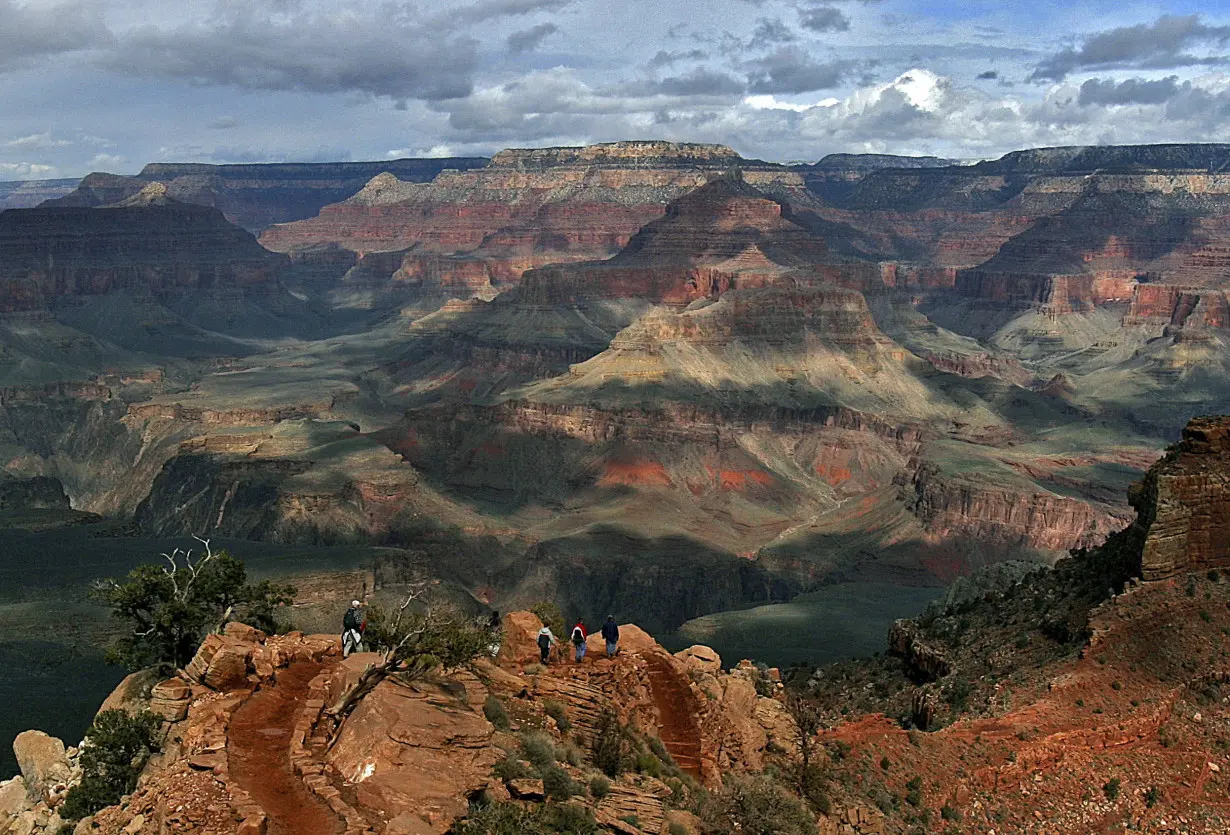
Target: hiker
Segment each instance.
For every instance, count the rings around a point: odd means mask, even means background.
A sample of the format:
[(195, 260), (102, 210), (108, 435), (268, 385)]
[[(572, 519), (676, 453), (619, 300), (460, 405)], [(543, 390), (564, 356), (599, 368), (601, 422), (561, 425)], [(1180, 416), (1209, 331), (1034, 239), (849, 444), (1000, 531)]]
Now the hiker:
[(605, 642), (606, 654), (608, 658), (613, 657), (618, 654), (619, 629), (613, 617), (609, 615), (601, 630), (601, 635)]
[(344, 659), (353, 652), (362, 651), (362, 640), (367, 620), (362, 615), (361, 609), (365, 605), (358, 600), (353, 600), (350, 607), (346, 612), (343, 618), (342, 645)]
[(498, 657), (501, 645), (502, 637), (502, 622), (498, 610), (493, 610), (487, 625), (487, 629), (491, 634), (491, 641), (488, 646), (488, 651), (493, 658)]
[(537, 643), (540, 650), (541, 659), (541, 663), (545, 665), (549, 663), (549, 657), (550, 649), (558, 643), (556, 638), (548, 626), (544, 624), (538, 633), (537, 638)]
[(582, 620), (578, 620), (571, 633), (570, 639), (575, 649), (575, 663), (582, 663), (586, 653), (588, 636)]

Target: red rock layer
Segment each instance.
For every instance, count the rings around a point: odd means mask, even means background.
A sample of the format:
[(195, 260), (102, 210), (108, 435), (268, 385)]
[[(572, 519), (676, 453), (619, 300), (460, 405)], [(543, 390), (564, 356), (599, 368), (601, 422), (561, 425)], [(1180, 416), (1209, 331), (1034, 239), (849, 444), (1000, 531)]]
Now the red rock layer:
[(1230, 566), (1230, 417), (1194, 418), (1184, 430), (1180, 443), (1166, 454), (1133, 489), (1130, 499), (1138, 514), (1136, 526), (1144, 535), (1140, 574), (1144, 580), (1158, 580), (1186, 572)]

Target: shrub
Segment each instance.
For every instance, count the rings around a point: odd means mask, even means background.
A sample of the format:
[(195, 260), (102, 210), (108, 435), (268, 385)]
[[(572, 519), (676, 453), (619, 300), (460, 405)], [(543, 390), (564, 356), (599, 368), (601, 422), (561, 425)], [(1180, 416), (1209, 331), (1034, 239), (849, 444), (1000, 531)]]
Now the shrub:
[(1144, 800), (1147, 808), (1152, 808), (1160, 801), (1161, 797), (1160, 790), (1155, 787), (1151, 787), (1144, 793)]
[(605, 776), (597, 775), (590, 779), (589, 787), (590, 793), (596, 800), (600, 801), (604, 799), (609, 795), (611, 787), (610, 781)]
[(729, 774), (721, 790), (710, 794), (701, 804), (700, 813), (703, 832), (727, 835), (737, 832), (743, 835), (815, 835), (816, 829), (814, 819), (797, 797), (791, 795), (764, 776)]
[(1203, 609), (1198, 612), (1199, 617), (1206, 623), (1210, 623), (1212, 619), (1210, 613), (1206, 610)]
[(1120, 681), (1114, 680), (1111, 684), (1112, 689), (1116, 691), (1122, 691), (1122, 685)]
[(907, 792), (906, 797), (906, 801), (912, 806), (917, 807), (921, 806), (923, 801), (922, 786), (922, 781), (920, 777), (915, 776), (906, 783)]
[(1103, 787), (1103, 791), (1106, 798), (1111, 801), (1116, 800), (1120, 793), (1121, 787), (1121, 783), (1120, 779), (1116, 777), (1108, 781)]
[(557, 701), (547, 699), (544, 703), (544, 710), (555, 721), (557, 726), (562, 733), (566, 733), (571, 729), (572, 724), (567, 715), (564, 705)]
[(609, 777), (616, 777), (626, 769), (629, 747), (628, 734), (615, 713), (608, 710), (599, 715), (591, 743), (591, 754), (594, 765)]
[(946, 821), (957, 822), (961, 820), (962, 816), (961, 812), (954, 807), (947, 803), (941, 808), (941, 818)]
[(578, 767), (582, 765), (584, 759), (582, 751), (578, 746), (571, 742), (566, 742), (557, 748), (557, 756), (570, 765)]
[(503, 780), (521, 779), (530, 777), (531, 773), (523, 762), (510, 754), (506, 756), (493, 766), (493, 774)]
[(509, 717), (503, 704), (498, 698), (489, 695), (485, 701), (483, 708), (484, 715), (491, 724), (499, 730), (504, 731), (509, 729), (510, 725)]
[(157, 750), (161, 719), (148, 711), (132, 716), (121, 710), (108, 710), (97, 715), (86, 735), (80, 758), (82, 773), (81, 782), (69, 791), (60, 813), (64, 819), (77, 820), (118, 802), (123, 795), (131, 793), (135, 787), (137, 779), (153, 751)]
[(851, 750), (850, 744), (838, 739), (829, 750), (831, 759), (835, 762), (839, 762), (845, 759), (849, 754)]
[(556, 764), (556, 753), (553, 740), (548, 734), (540, 731), (523, 734), (521, 741), (521, 746), (527, 760), (540, 770)]
[(678, 821), (671, 821), (668, 825), (667, 829), (668, 835), (688, 835), (688, 830), (686, 826)]
[(553, 764), (540, 770), (545, 794), (551, 799), (561, 802), (569, 800), (573, 795), (578, 793), (578, 788), (569, 775), (560, 766)]
[(806, 767), (800, 775), (800, 787), (804, 798), (814, 810), (823, 814), (829, 814), (832, 809), (832, 800), (828, 793), (828, 781), (824, 772), (820, 767), (813, 764)]
[(591, 812), (586, 808), (573, 803), (526, 806), (518, 803), (505, 802), (473, 805), (465, 819), (456, 823), (451, 831), (456, 835), (594, 835), (599, 831)]
[(887, 771), (890, 769), (891, 765), (889, 758), (886, 755), (881, 758), (879, 765), (882, 770)]
[(661, 778), (663, 771), (662, 764), (660, 760), (650, 752), (642, 751), (637, 753), (635, 759), (636, 771), (654, 778)]

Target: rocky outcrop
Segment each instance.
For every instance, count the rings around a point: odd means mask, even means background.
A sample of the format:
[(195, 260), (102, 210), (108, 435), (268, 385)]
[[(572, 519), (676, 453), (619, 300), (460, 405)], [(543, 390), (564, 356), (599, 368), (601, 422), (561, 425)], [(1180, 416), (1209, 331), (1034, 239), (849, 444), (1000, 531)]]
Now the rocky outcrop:
[(288, 259), (262, 249), (250, 234), (226, 221), (216, 209), (175, 203), (151, 204), (110, 209), (44, 208), (13, 210), (0, 214), (0, 312), (42, 310), (57, 302), (118, 291), (165, 298), (189, 294), (239, 294), (271, 291)]
[(967, 539), (992, 552), (1008, 553), (1021, 548), (1058, 552), (1077, 547), (1090, 547), (1103, 541), (1108, 534), (1122, 527), (1127, 520), (1110, 509), (1056, 493), (1007, 488), (984, 482), (944, 476), (934, 464), (923, 463), (914, 473), (907, 499), (912, 511), (935, 541)]
[(1230, 419), (1223, 417), (1194, 418), (1184, 430), (1181, 441), (1150, 469), (1143, 481), (1133, 489), (1130, 499), (1138, 514), (1135, 527), (1143, 537), (1140, 574), (1144, 580), (1158, 580), (1191, 571), (1230, 567)]
[(725, 147), (660, 142), (629, 142), (585, 147), (503, 151), (481, 170), (444, 173), (428, 184), (407, 183), (393, 175), (379, 175), (350, 200), (323, 208), (317, 218), (266, 230), (261, 241), (276, 251), (293, 252), (332, 243), (360, 253), (404, 251), (388, 280), (401, 284), (474, 290), (515, 284), (525, 270), (545, 264), (604, 258), (617, 253), (642, 225), (662, 215), (666, 204), (736, 166), (749, 181), (770, 189), (802, 190), (802, 180), (784, 167), (744, 160)]
[(911, 621), (902, 619), (894, 622), (888, 636), (888, 652), (902, 658), (914, 676), (923, 681), (934, 681), (948, 675), (951, 667), (942, 650), (929, 643), (919, 632)]
[(31, 208), (39, 205), (45, 201), (61, 197), (71, 193), (81, 180), (75, 179), (53, 179), (49, 180), (5, 181), (0, 183), (0, 211), (18, 208)]
[(436, 159), (402, 159), (372, 162), (237, 164), (213, 165), (197, 163), (151, 163), (134, 177), (93, 172), (61, 198), (49, 201), (50, 205), (94, 207), (118, 203), (155, 181), (165, 184), (168, 194), (177, 201), (218, 208), (231, 222), (256, 233), (272, 225), (312, 217), (324, 206), (347, 198), (359, 191), (368, 180), (384, 172), (408, 182), (427, 182), (443, 170), (476, 168), (488, 163), (484, 158), (440, 158)]

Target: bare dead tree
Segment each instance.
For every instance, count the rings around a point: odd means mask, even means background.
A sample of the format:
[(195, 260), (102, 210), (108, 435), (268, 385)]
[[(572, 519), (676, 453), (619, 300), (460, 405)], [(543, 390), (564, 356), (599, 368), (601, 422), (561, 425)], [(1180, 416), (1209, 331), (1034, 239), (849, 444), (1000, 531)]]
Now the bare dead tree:
[(451, 669), (466, 665), (485, 651), (490, 642), (490, 633), (475, 620), (438, 607), (430, 607), (419, 613), (411, 610), (411, 605), (423, 598), (427, 590), (427, 583), (416, 585), (404, 598), (387, 623), (378, 620), (375, 639), (381, 647), (379, 660), (368, 664), (353, 684), (347, 688), (324, 713), (336, 723), (329, 744), (330, 748), (337, 741), (345, 721), (364, 698), (386, 679), (394, 675), (404, 682), (418, 680), (437, 668)]
[(784, 705), (794, 721), (795, 727), (795, 740), (798, 746), (801, 760), (800, 779), (800, 786), (806, 797), (808, 785), (808, 781), (812, 779), (812, 762), (815, 749), (815, 738), (824, 725), (822, 714), (817, 704), (804, 693), (794, 690), (788, 690), (784, 700)]

